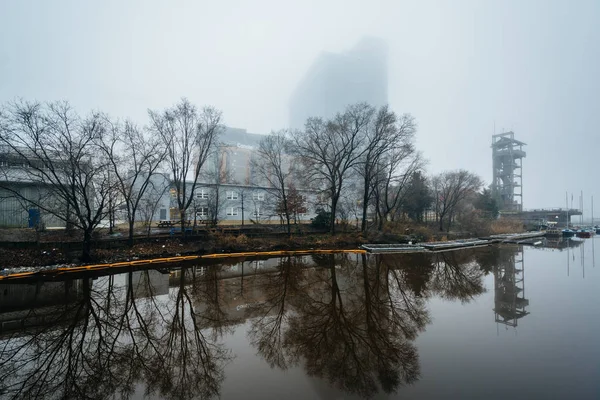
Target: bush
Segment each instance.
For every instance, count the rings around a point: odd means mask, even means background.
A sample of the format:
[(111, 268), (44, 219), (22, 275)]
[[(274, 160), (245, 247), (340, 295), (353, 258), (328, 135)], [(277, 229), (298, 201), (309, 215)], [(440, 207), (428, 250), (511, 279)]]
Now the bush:
[(311, 227), (319, 229), (325, 229), (329, 228), (330, 223), (331, 219), (331, 212), (325, 210), (321, 208), (320, 208), (316, 210), (316, 214), (318, 214), (313, 218), (311, 220)]

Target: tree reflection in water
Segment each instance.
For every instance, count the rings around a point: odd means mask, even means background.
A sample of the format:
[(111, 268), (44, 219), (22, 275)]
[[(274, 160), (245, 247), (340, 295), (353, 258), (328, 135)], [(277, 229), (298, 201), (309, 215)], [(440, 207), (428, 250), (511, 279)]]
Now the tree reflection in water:
[(435, 254), (433, 258), (433, 272), (430, 278), (430, 289), (436, 294), (443, 298), (450, 300), (459, 300), (464, 303), (471, 301), (475, 297), (485, 292), (483, 281), (485, 273), (474, 260), (474, 252), (470, 251), (451, 251)]
[[(131, 272), (125, 276), (126, 284), (116, 284), (114, 276), (82, 280), (76, 297), (65, 290), (65, 303), (48, 308), (35, 305), (28, 318), (40, 314), (37, 326), (9, 335), (0, 331), (0, 395), (9, 398), (72, 398), (82, 399), (129, 398), (142, 386), (146, 395), (175, 399), (210, 398), (219, 396), (226, 366), (233, 356), (223, 344), (223, 338), (245, 319), (249, 321), (248, 339), (259, 355), (273, 368), (284, 369), (301, 365), (310, 376), (328, 381), (333, 386), (348, 393), (371, 397), (380, 391), (391, 393), (420, 378), (419, 358), (413, 341), (430, 321), (426, 304), (429, 298), (436, 297), (467, 302), (484, 291), (483, 278), (485, 273), (478, 265), (480, 252), (464, 251), (427, 255), (315, 255), (303, 258), (289, 257), (271, 263), (267, 270), (255, 269), (252, 276), (244, 278), (244, 262), (241, 263), (242, 278), (222, 279), (238, 267), (214, 265), (171, 271), (168, 277), (155, 271)], [(167, 283), (161, 292), (151, 282), (150, 273)], [(493, 265), (493, 256), (488, 256), (485, 263)]]
[(307, 267), (301, 258), (292, 257), (282, 259), (277, 272), (268, 275), (259, 285), (264, 297), (264, 301), (248, 309), (247, 314), (257, 317), (252, 319), (249, 334), (250, 341), (257, 349), (259, 354), (268, 362), (271, 367), (277, 367), (285, 370), (288, 366), (288, 360), (284, 353), (284, 333), (289, 327), (288, 302), (297, 296), (306, 280), (303, 270)]
[(262, 289), (267, 295), (251, 324), (250, 337), (259, 354), (273, 367), (286, 368), (291, 365), (303, 364), (309, 375), (325, 379), (340, 390), (369, 397), (381, 390), (387, 393), (395, 392), (401, 385), (415, 383), (420, 373), (417, 351), (412, 342), (429, 322), (425, 299), (434, 295), (464, 301), (483, 292), (482, 275), (469, 257), (463, 259), (449, 254), (444, 256), (415, 258), (395, 255), (380, 256), (330, 255), (313, 255), (314, 262), (319, 268), (304, 274), (305, 266), (290, 259), (282, 263), (278, 272), (270, 276)]
[[(111, 398), (116, 395), (123, 398), (130, 397), (139, 381), (145, 382), (147, 394), (156, 394), (161, 397), (177, 399), (208, 398), (218, 396), (221, 383), (224, 378), (223, 367), (232, 357), (217, 340), (219, 330), (211, 328), (215, 321), (206, 324), (205, 317), (196, 311), (195, 301), (215, 299), (211, 292), (214, 279), (209, 275), (200, 279), (190, 280), (191, 270), (181, 269), (177, 286), (168, 292), (171, 302), (154, 295), (152, 285), (146, 280), (148, 297), (136, 298), (130, 272), (127, 286), (116, 287), (113, 277), (93, 281), (84, 278), (81, 297), (75, 302), (64, 304), (54, 318), (30, 332), (22, 332), (2, 341), (0, 349), (0, 388), (2, 395), (11, 398), (61, 398), (96, 399)], [(209, 304), (217, 314), (218, 304)]]

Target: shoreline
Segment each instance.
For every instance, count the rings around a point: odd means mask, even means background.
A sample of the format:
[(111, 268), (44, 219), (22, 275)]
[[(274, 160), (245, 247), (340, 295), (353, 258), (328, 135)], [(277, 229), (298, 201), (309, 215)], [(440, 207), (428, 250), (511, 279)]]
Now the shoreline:
[(161, 240), (157, 238), (149, 243), (139, 243), (131, 247), (108, 248), (96, 249), (94, 253), (94, 260), (89, 263), (81, 263), (54, 247), (51, 251), (32, 248), (24, 249), (0, 248), (0, 256), (3, 261), (1, 269), (3, 275), (34, 270), (43, 271), (51, 269), (83, 267), (95, 264), (107, 264), (137, 262), (178, 257), (205, 258), (236, 257), (244, 254), (258, 256), (276, 252), (311, 252), (316, 253), (333, 249), (337, 251), (365, 249), (370, 252), (377, 253), (374, 249), (386, 247), (397, 253), (432, 252), (489, 245), (504, 242), (517, 242), (521, 239), (543, 236), (543, 233), (515, 233), (508, 235), (493, 235), (485, 238), (474, 237), (451, 240), (442, 240), (419, 242), (410, 240), (409, 236), (397, 236), (395, 240), (380, 240), (392, 238), (388, 235), (378, 240), (368, 240), (357, 234), (339, 234), (334, 236), (313, 233), (299, 236), (272, 238), (249, 238), (244, 235), (234, 236), (221, 236), (204, 240), (192, 240), (180, 238), (172, 238)]

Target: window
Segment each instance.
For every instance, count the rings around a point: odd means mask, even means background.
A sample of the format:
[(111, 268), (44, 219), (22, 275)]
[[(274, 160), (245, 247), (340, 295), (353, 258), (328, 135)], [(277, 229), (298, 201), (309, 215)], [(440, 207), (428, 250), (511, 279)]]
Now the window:
[(172, 198), (176, 198), (177, 196), (177, 190), (175, 188), (171, 188), (170, 191), (170, 195)]
[(227, 210), (227, 215), (230, 216), (236, 216), (238, 215), (238, 211), (237, 207), (228, 207)]
[(254, 210), (252, 215), (255, 217), (260, 217), (261, 213), (260, 215), (260, 208), (258, 207), (257, 206)]
[(209, 198), (208, 191), (206, 188), (196, 189), (196, 198), (201, 199), (207, 199)]
[(207, 217), (209, 212), (209, 211), (208, 207), (199, 207), (201, 208), (197, 208), (196, 217), (198, 218)]
[(238, 193), (234, 191), (227, 191), (226, 194), (226, 198), (229, 200), (237, 200), (238, 198)]
[(167, 210), (165, 209), (160, 209), (160, 220), (166, 220), (167, 218)]
[(254, 192), (252, 196), (252, 199), (256, 201), (263, 201), (265, 197), (263, 192)]

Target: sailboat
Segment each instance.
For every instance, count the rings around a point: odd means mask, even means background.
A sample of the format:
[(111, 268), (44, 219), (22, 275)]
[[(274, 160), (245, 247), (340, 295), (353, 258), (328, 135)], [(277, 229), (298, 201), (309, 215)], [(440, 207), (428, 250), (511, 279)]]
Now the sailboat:
[(567, 215), (566, 228), (562, 230), (562, 236), (568, 238), (575, 236), (576, 231), (569, 229), (570, 218), (569, 213), (568, 194), (567, 192), (566, 194), (566, 199)]
[[(590, 238), (595, 234), (595, 230), (592, 230), (582, 227), (576, 232), (576, 236), (579, 238)], [(583, 193), (582, 191), (580, 198), (580, 208), (582, 212), (581, 217), (581, 225), (583, 225)]]

